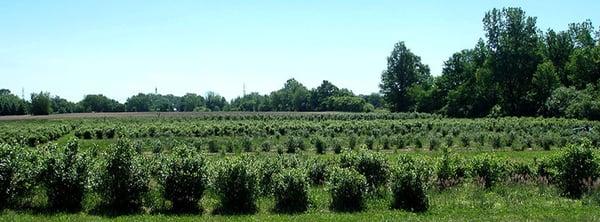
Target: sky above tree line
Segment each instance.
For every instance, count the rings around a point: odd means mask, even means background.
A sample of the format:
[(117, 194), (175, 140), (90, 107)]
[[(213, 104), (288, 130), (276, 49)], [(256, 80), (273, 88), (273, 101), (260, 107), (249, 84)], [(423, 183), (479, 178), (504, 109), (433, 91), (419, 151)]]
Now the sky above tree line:
[(295, 78), (309, 88), (317, 87), (324, 80), (328, 80), (339, 87), (348, 88), (358, 95), (379, 91), (381, 73), (386, 67), (386, 59), (396, 42), (402, 41), (430, 67), (433, 75), (440, 75), (444, 61), (454, 53), (467, 48), (472, 48), (479, 38), (484, 38), (482, 19), (486, 11), (496, 7), (522, 7), (528, 15), (537, 17), (537, 27), (544, 31), (548, 29), (566, 30), (569, 23), (591, 19), (597, 28), (600, 23), (600, 1), (586, 1), (362, 1), (216, 1), (94, 0), (86, 1), (64, 0), (7, 0), (0, 3), (0, 88), (7, 88), (20, 97), (22, 87), (26, 98), (32, 92), (46, 91), (72, 101), (79, 101), (87, 94), (102, 94), (123, 102), (130, 96), (139, 93), (153, 93), (156, 87), (161, 94), (183, 95), (188, 92), (204, 95), (208, 91), (214, 91), (230, 100), (243, 94), (243, 84), (248, 92), (269, 93), (282, 87), (287, 78)]

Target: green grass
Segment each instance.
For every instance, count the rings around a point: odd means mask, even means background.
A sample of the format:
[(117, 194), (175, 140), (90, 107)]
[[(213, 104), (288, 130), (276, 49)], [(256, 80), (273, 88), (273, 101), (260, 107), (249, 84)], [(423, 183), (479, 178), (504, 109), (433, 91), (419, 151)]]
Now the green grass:
[(199, 221), (343, 221), (396, 221), (400, 220), (419, 221), (581, 221), (600, 221), (600, 205), (590, 205), (581, 200), (573, 200), (565, 198), (559, 196), (554, 188), (541, 185), (505, 184), (496, 187), (490, 190), (486, 190), (471, 183), (465, 183), (445, 191), (429, 191), (431, 207), (428, 212), (419, 214), (389, 209), (389, 195), (377, 196), (368, 199), (366, 211), (356, 213), (339, 213), (331, 212), (328, 207), (329, 195), (324, 187), (311, 188), (311, 197), (313, 204), (308, 212), (294, 215), (278, 214), (272, 212), (273, 203), (272, 198), (264, 197), (259, 200), (260, 211), (253, 215), (231, 216), (214, 215), (210, 213), (217, 203), (215, 197), (210, 193), (205, 196), (202, 201), (204, 213), (200, 215), (168, 215), (152, 213), (146, 214), (112, 217), (82, 213), (74, 214), (57, 214), (41, 213), (33, 211), (6, 211), (0, 215), (0, 220), (5, 221)]

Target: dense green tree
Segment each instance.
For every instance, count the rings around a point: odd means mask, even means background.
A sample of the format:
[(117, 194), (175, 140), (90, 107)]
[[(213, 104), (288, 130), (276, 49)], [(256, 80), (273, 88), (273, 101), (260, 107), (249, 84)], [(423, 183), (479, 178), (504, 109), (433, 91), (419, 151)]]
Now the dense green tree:
[(366, 102), (372, 105), (373, 105), (374, 108), (379, 109), (383, 108), (384, 106), (385, 101), (380, 93), (372, 93), (368, 95), (361, 95), (359, 96), (366, 100)]
[(528, 96), (532, 103), (535, 104), (535, 107), (538, 107), (538, 113), (541, 113), (543, 109), (543, 106), (548, 97), (552, 94), (553, 90), (560, 86), (560, 81), (555, 68), (552, 62), (547, 61), (537, 66), (538, 68), (534, 74), (532, 82), (532, 88)]
[(15, 95), (11, 94), (10, 90), (6, 89), (0, 89), (0, 115), (24, 115), (27, 111), (27, 104), (22, 99)]
[(595, 84), (600, 78), (600, 46), (593, 47), (588, 47), (575, 49), (569, 60), (566, 67), (569, 79), (573, 84), (576, 88), (581, 89), (585, 88), (589, 84)]
[(310, 107), (309, 101), (310, 93), (306, 87), (296, 80), (292, 78), (286, 81), (283, 88), (271, 93), (271, 97), (273, 109), (277, 111), (308, 111)]
[(390, 106), (391, 110), (397, 112), (408, 111), (412, 104), (412, 101), (408, 94), (409, 89), (414, 85), (424, 83), (430, 74), (429, 67), (421, 63), (421, 58), (413, 53), (406, 47), (404, 42), (397, 42), (391, 54), (387, 59), (387, 69), (382, 74), (382, 81), (380, 84), (380, 88), (385, 100)]
[(359, 97), (355, 96), (334, 96), (326, 98), (328, 99), (327, 103), (330, 104), (330, 111), (356, 112), (360, 112), (367, 111), (366, 109), (365, 111), (365, 105), (367, 104), (365, 100)]
[(197, 108), (200, 107), (204, 107), (204, 99), (202, 96), (192, 93), (188, 93), (181, 97), (181, 102), (178, 111), (187, 111), (185, 112), (193, 111)]
[(536, 26), (536, 18), (527, 16), (523, 10), (519, 8), (506, 8), (501, 10), (495, 9), (487, 12), (483, 20), (487, 39), (487, 45), (489, 49), (491, 58), (490, 64), (493, 80), (498, 83), (501, 96), (500, 105), (503, 114), (510, 115), (530, 115), (535, 113), (527, 103), (526, 96), (530, 88), (533, 75), (542, 59), (538, 49), (539, 45), (539, 38)]
[(36, 115), (47, 115), (51, 113), (52, 113), (51, 104), (50, 94), (47, 92), (41, 92), (39, 93), (32, 93), (31, 96), (31, 114)]
[(558, 75), (562, 85), (569, 86), (570, 84), (565, 68), (574, 49), (573, 42), (568, 32), (562, 31), (557, 33), (550, 29), (545, 37), (546, 42), (545, 53), (546, 58), (550, 60), (554, 66)]
[(137, 94), (139, 95), (135, 95), (127, 99), (127, 100), (125, 104), (126, 108), (127, 111), (132, 112), (145, 112), (150, 111), (151, 102), (151, 98), (147, 95), (142, 93)]
[(339, 88), (330, 82), (326, 80), (324, 80), (321, 84), (321, 85), (316, 88), (311, 90), (310, 95), (311, 93), (310, 98), (311, 108), (316, 111), (323, 111), (330, 110), (330, 106), (329, 108), (328, 105), (325, 101), (330, 97), (335, 95), (339, 90)]
[(110, 99), (105, 96), (101, 94), (95, 95), (86, 95), (83, 100), (79, 102), (81, 107), (84, 112), (125, 112), (126, 106), (113, 99)]
[(224, 109), (228, 104), (225, 98), (221, 96), (214, 92), (208, 92), (206, 96), (206, 107), (212, 111), (223, 111)]
[(51, 99), (51, 109), (52, 109), (54, 113), (73, 113), (79, 111), (77, 106), (76, 104), (58, 96), (56, 96)]
[(568, 32), (571, 37), (572, 41), (575, 43), (575, 47), (580, 48), (587, 48), (595, 46), (596, 42), (596, 41), (593, 37), (595, 31), (592, 23), (589, 19), (585, 21), (580, 23), (573, 23), (569, 24), (569, 27)]
[(239, 97), (233, 100), (230, 105), (232, 111), (250, 111), (254, 112), (259, 111), (271, 111), (270, 97), (266, 95), (261, 95), (258, 93), (254, 92), (249, 94), (242, 97)]

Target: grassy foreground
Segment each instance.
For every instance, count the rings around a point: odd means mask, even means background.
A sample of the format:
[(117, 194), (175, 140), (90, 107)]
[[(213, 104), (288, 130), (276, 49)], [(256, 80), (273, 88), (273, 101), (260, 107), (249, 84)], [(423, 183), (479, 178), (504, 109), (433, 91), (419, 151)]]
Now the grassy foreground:
[(113, 217), (81, 213), (75, 214), (53, 213), (45, 213), (33, 211), (6, 211), (0, 214), (0, 221), (196, 221), (200, 220), (205, 221), (397, 221), (401, 220), (418, 221), (600, 221), (600, 203), (592, 201), (589, 197), (582, 200), (573, 200), (559, 196), (554, 188), (543, 185), (523, 184), (502, 184), (490, 190), (486, 190), (470, 182), (466, 182), (456, 187), (443, 191), (430, 191), (430, 199), (431, 207), (428, 212), (419, 214), (396, 210), (390, 210), (388, 206), (390, 200), (376, 195), (368, 199), (368, 205), (365, 211), (358, 213), (338, 213), (330, 212), (328, 208), (329, 195), (323, 187), (311, 188), (311, 197), (313, 204), (308, 212), (295, 215), (277, 214), (270, 211), (273, 207), (273, 201), (267, 197), (261, 198), (259, 202), (259, 212), (252, 215), (224, 216), (210, 214), (216, 203), (216, 199), (209, 193), (204, 197), (202, 203), (204, 210), (203, 215), (183, 215), (145, 214)]

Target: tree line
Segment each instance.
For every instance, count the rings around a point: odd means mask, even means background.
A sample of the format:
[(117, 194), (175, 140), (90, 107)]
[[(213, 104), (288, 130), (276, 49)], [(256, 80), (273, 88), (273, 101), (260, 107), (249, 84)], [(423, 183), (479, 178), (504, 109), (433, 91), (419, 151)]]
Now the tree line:
[(400, 112), (415, 111), (419, 112), (438, 113), (453, 117), (518, 116), (543, 116), (600, 119), (600, 30), (595, 30), (590, 20), (579, 23), (570, 23), (567, 30), (557, 31), (549, 28), (545, 33), (536, 27), (536, 18), (528, 16), (521, 8), (505, 8), (488, 11), (483, 19), (485, 39), (480, 39), (472, 49), (466, 49), (455, 53), (445, 62), (440, 76), (432, 76), (429, 67), (421, 62), (420, 57), (411, 52), (404, 42), (398, 42), (388, 58), (387, 69), (382, 73), (381, 92), (391, 111)]
[(139, 93), (128, 98), (124, 104), (100, 94), (96, 95), (86, 95), (81, 101), (74, 103), (58, 96), (51, 96), (48, 92), (32, 93), (29, 101), (20, 98), (6, 89), (0, 89), (0, 115), (22, 115), (26, 114), (39, 115), (46, 115), (56, 113), (112, 112), (166, 112), (215, 111), (334, 111), (357, 112), (368, 112), (383, 108), (383, 97), (376, 93), (369, 95), (356, 95), (350, 90), (343, 88), (339, 88), (327, 80), (323, 81), (321, 85), (313, 89), (309, 89), (295, 79), (288, 79), (282, 88), (264, 96), (255, 92), (234, 99), (230, 101), (215, 92), (209, 92), (204, 96), (192, 93), (188, 93), (182, 96)]

